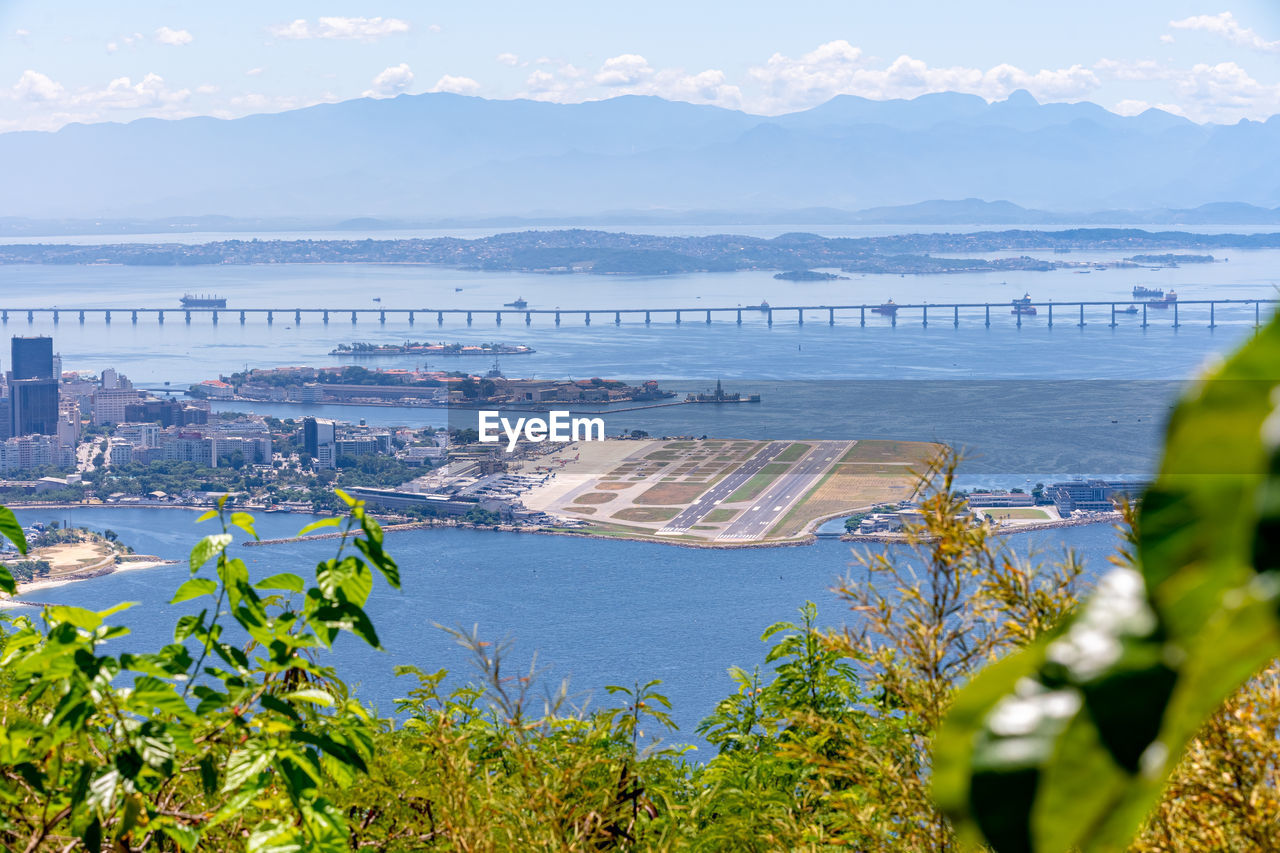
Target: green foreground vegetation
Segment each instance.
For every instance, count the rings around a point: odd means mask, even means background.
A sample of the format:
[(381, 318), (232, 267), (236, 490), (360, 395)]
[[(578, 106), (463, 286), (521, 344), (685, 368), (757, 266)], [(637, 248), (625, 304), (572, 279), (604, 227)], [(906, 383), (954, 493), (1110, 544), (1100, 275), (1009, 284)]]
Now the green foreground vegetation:
[[(360, 502), (345, 499), (346, 517), (318, 522), (349, 534), (310, 579), (287, 573), (254, 580), (229, 550), (235, 536), (256, 536), (251, 516), (221, 507), (206, 516), (222, 527), (194, 545), (189, 578), (172, 597), (191, 612), (176, 619), (172, 643), (148, 652), (121, 653), (126, 603), (100, 612), (46, 605), (37, 617), (13, 616), (0, 636), (0, 844), (14, 850), (482, 851), (719, 850), (1280, 850), (1280, 487), (1279, 324), (1275, 322), (1175, 409), (1159, 478), (1118, 537), (1114, 568), (1083, 598), (1083, 567), (1071, 552), (1049, 561), (1015, 556), (988, 527), (958, 520), (964, 498), (952, 489), (955, 458), (938, 457), (926, 476), (920, 526), (908, 531), (910, 558), (866, 552), (838, 592), (851, 609), (845, 629), (821, 629), (813, 604), (803, 605), (799, 619), (766, 628), (763, 667), (730, 669), (735, 688), (697, 728), (716, 754), (698, 763), (681, 747), (658, 682), (609, 687), (611, 703), (588, 712), (571, 707), (564, 687), (546, 698), (534, 675), (507, 672), (508, 646), (455, 631), (474, 659), (476, 676), (466, 687), (445, 691), (446, 673), (402, 669), (407, 685), (395, 719), (377, 719), (323, 661), (339, 633), (378, 648), (378, 634), (363, 608), (377, 583), (400, 587), (401, 573)], [(27, 550), (15, 517), (0, 508), (0, 533)], [(13, 579), (0, 570), (0, 589), (13, 592)]]

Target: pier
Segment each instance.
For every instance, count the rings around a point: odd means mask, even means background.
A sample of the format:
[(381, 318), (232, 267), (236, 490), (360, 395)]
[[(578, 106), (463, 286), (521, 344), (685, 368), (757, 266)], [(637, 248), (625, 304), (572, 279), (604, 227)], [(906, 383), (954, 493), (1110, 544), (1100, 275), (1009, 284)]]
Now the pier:
[[(751, 317), (759, 317), (766, 326), (790, 320), (801, 326), (808, 322), (853, 326), (913, 324), (928, 328), (931, 314), (954, 328), (969, 325), (987, 327), (999, 325), (1054, 328), (1056, 317), (1077, 328), (1131, 326), (1144, 329), (1154, 326), (1177, 328), (1195, 323), (1211, 329), (1224, 323), (1259, 325), (1280, 299), (1182, 299), (1172, 302), (1122, 299), (1112, 300), (1032, 302), (1037, 314), (1015, 311), (1011, 302), (929, 302), (896, 304), (888, 313), (881, 304), (868, 304), (705, 307), (585, 308), (451, 308), (429, 307), (397, 308), (306, 308), (291, 306), (264, 308), (168, 308), (121, 306), (108, 308), (18, 307), (0, 309), (0, 324), (19, 322), (34, 323), (37, 317), (59, 322), (60, 312), (75, 311), (81, 324), (95, 318), (109, 324), (114, 314), (128, 313), (132, 324), (149, 320), (163, 325), (166, 312), (182, 311), (186, 324), (203, 320), (217, 325), (220, 312), (235, 315), (241, 325), (255, 319), (271, 326), (276, 312), (291, 317), (295, 325), (307, 322), (329, 323), (331, 314), (348, 317), (353, 325), (364, 319), (381, 325), (393, 319), (414, 323), (416, 314), (433, 315), (438, 327), (450, 319), (470, 325), (487, 321), (500, 328), (506, 314), (531, 326), (540, 319), (556, 327), (568, 322), (589, 326), (593, 315), (612, 316), (613, 325), (668, 323), (681, 324), (688, 317), (697, 317), (705, 326), (717, 321), (739, 325)], [(1125, 311), (1132, 304), (1138, 312)]]

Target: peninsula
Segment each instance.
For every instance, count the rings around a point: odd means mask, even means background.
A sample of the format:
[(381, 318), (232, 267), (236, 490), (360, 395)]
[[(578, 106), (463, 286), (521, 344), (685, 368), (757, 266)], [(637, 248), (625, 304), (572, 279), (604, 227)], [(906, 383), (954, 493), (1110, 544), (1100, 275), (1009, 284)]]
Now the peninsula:
[(113, 530), (100, 533), (83, 528), (62, 528), (52, 524), (37, 523), (25, 529), (29, 547), (27, 555), (10, 552), (0, 557), (0, 562), (17, 581), (19, 595), (39, 589), (102, 576), (121, 570), (149, 568), (175, 562), (154, 556), (135, 554), (131, 548), (121, 543)]
[(817, 524), (883, 503), (906, 501), (914, 496), (922, 469), (939, 447), (930, 443), (880, 440), (847, 441), (807, 440), (678, 439), (674, 440), (623, 440), (581, 444), (526, 461), (518, 473), (540, 477), (536, 485), (520, 496), (525, 508), (547, 514), (546, 530), (699, 546), (730, 547), (790, 544), (807, 541)]

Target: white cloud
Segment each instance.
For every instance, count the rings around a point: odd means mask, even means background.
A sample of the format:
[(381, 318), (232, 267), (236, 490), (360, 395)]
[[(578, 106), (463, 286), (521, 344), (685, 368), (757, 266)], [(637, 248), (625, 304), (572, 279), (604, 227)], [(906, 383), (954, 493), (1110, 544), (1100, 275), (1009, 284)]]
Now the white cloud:
[(513, 53), (505, 52), (497, 55), (496, 60), (499, 63), (511, 67), (516, 67), (519, 63), (519, 56)]
[(1175, 40), (1174, 36), (1170, 34), (1161, 34), (1160, 39), (1161, 43), (1166, 44), (1173, 44)]
[(1169, 26), (1178, 29), (1203, 31), (1222, 36), (1234, 44), (1265, 52), (1280, 53), (1280, 41), (1268, 41), (1254, 30), (1240, 25), (1231, 12), (1227, 11), (1216, 15), (1200, 15), (1170, 22)]
[(172, 46), (183, 46), (189, 44), (193, 41), (193, 37), (189, 31), (185, 30), (176, 30), (166, 26), (161, 26), (155, 32), (155, 39), (157, 43)]
[(1182, 99), (1198, 104), (1201, 110), (1219, 112), (1231, 108), (1248, 108), (1262, 106), (1271, 114), (1280, 108), (1280, 85), (1262, 84), (1235, 62), (1225, 62), (1212, 65), (1199, 63), (1175, 82), (1175, 90)]
[[(624, 54), (607, 59), (596, 73), (590, 76), (590, 81), (607, 89), (609, 96), (624, 95), (650, 95), (672, 100), (716, 104), (733, 108), (741, 105), (740, 87), (729, 84), (723, 70), (708, 69), (692, 75), (680, 68), (654, 69), (644, 57), (636, 54)], [(536, 99), (558, 101), (580, 99), (585, 95), (587, 76), (582, 70), (561, 62), (554, 72), (539, 70), (532, 73), (526, 80), (527, 95)]]
[(264, 70), (262, 67), (255, 67), (249, 69), (244, 72), (246, 76), (258, 76), (262, 74)]
[(18, 81), (11, 89), (11, 93), (14, 98), (35, 103), (57, 101), (61, 99), (65, 92), (64, 87), (43, 73), (28, 69), (23, 72)]
[(197, 94), (206, 95), (214, 94), (220, 91), (220, 87), (212, 84), (205, 84), (196, 87), (195, 91)]
[(1110, 111), (1125, 116), (1135, 116), (1149, 109), (1151, 105), (1146, 101), (1135, 99), (1125, 99), (1118, 102)]
[(429, 91), (434, 92), (444, 92), (465, 95), (474, 95), (481, 89), (481, 85), (473, 79), (467, 77), (450, 75), (443, 75)]
[(371, 88), (363, 93), (363, 97), (387, 97), (403, 92), (413, 83), (414, 75), (408, 64), (403, 62), (398, 65), (389, 67), (385, 69), (373, 78)]
[(644, 57), (636, 54), (623, 54), (606, 60), (598, 73), (594, 77), (595, 82), (600, 85), (613, 87), (618, 86), (632, 86), (654, 73), (652, 68)]
[(106, 47), (107, 53), (115, 53), (122, 47), (131, 48), (135, 48), (145, 40), (143, 34), (135, 32), (112, 40), (107, 43)]
[(1003, 99), (1015, 90), (1026, 89), (1041, 100), (1081, 99), (1098, 88), (1102, 83), (1093, 71), (1079, 64), (1063, 69), (1043, 69), (1033, 73), (1009, 64), (1000, 64), (986, 70), (967, 67), (935, 67), (907, 55), (900, 56), (884, 68), (873, 67), (860, 49), (841, 39), (825, 44), (795, 60), (776, 53), (763, 65), (751, 68), (747, 75), (762, 87), (764, 94), (754, 106), (762, 112), (771, 113), (810, 107), (839, 94), (851, 94), (874, 99), (911, 98), (927, 93), (949, 91), (977, 94), (989, 100)]
[(356, 39), (368, 41), (409, 31), (409, 24), (401, 19), (377, 17), (370, 18), (360, 17), (319, 17), (314, 24), (305, 19), (297, 19), (287, 24), (274, 26), (268, 29), (274, 35), (280, 38), (297, 40), (306, 39)]
[(111, 80), (105, 89), (77, 91), (67, 99), (70, 104), (78, 106), (92, 105), (110, 109), (170, 108), (185, 102), (192, 93), (187, 89), (169, 89), (160, 75), (149, 73), (135, 85), (128, 76)]
[[(520, 96), (542, 101), (563, 102), (581, 101), (586, 95), (585, 72), (573, 65), (562, 61), (558, 62), (542, 56), (537, 62), (544, 67), (534, 71), (526, 78), (525, 85), (526, 89)], [(548, 66), (556, 63), (556, 69), (549, 71), (544, 69)]]
[(428, 26), (428, 30), (433, 33), (438, 33), (442, 32), (442, 27), (438, 24), (434, 23)]
[(1092, 67), (1106, 78), (1125, 81), (1148, 81), (1172, 79), (1178, 73), (1173, 69), (1152, 60), (1126, 61), (1120, 61), (1109, 59), (1102, 59)]

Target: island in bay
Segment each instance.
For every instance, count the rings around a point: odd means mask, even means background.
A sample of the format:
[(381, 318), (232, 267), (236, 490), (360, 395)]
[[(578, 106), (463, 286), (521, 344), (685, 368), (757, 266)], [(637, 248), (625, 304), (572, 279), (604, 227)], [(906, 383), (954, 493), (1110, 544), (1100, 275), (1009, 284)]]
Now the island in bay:
[(407, 355), (446, 356), (491, 356), (533, 354), (535, 350), (525, 345), (514, 345), (488, 342), (476, 344), (411, 342), (406, 340), (403, 344), (378, 344), (367, 342), (354, 342), (350, 344), (340, 344), (328, 354), (332, 356), (361, 357)]

